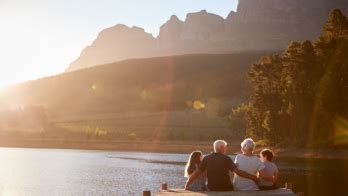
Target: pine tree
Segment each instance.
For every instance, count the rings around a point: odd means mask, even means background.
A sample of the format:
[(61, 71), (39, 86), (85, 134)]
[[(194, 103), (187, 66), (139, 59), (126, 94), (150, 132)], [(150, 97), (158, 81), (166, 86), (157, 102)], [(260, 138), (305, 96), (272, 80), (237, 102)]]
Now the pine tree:
[(322, 36), (322, 38), (326, 39), (328, 41), (334, 38), (340, 38), (345, 37), (343, 38), (348, 38), (347, 35), (348, 28), (348, 23), (346, 18), (340, 10), (336, 9), (330, 13), (328, 20), (324, 26)]
[[(311, 42), (307, 41), (300, 43), (293, 41), (281, 55), (266, 56), (257, 63), (252, 65), (248, 75), (248, 79), (253, 91), (245, 113), (245, 117), (247, 130), (247, 135), (259, 139), (267, 140), (271, 143), (276, 144), (282, 142), (286, 144), (315, 145), (320, 144), (335, 145), (335, 135), (339, 135), (336, 130), (334, 124), (337, 119), (348, 119), (348, 104), (346, 104), (348, 95), (348, 21), (344, 15), (338, 10), (334, 10), (330, 15), (328, 20), (323, 29), (322, 34), (313, 46)], [(345, 143), (340, 140), (340, 144), (344, 144), (348, 145), (348, 139)]]
[(252, 65), (251, 70), (248, 74), (248, 79), (253, 87), (254, 93), (251, 97), (248, 109), (246, 112), (247, 130), (248, 135), (253, 137), (262, 139), (267, 138), (272, 141), (276, 140), (278, 138), (282, 136), (275, 131), (279, 127), (274, 123), (278, 122), (279, 115), (278, 114), (281, 107), (282, 98), (279, 92), (281, 88), (280, 79), (281, 71), (282, 67), (281, 60), (279, 55), (274, 55), (262, 58), (259, 63)]
[(312, 110), (312, 106), (313, 98), (316, 87), (316, 82), (319, 78), (316, 78), (316, 71), (318, 68), (315, 53), (312, 45), (309, 41), (305, 41), (302, 43), (295, 42), (290, 44), (287, 50), (282, 54), (283, 68), (282, 79), (285, 84), (284, 89), (284, 106), (283, 111), (285, 111), (288, 116), (287, 122), (288, 133), (296, 143), (300, 143), (304, 142), (298, 140), (305, 140), (306, 136), (302, 134), (307, 131), (308, 127), (307, 123)]

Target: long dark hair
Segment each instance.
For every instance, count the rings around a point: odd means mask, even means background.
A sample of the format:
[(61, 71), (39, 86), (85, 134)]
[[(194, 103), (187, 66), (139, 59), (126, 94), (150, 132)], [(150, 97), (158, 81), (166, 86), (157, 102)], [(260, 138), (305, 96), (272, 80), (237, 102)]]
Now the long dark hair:
[(201, 161), (200, 158), (202, 156), (202, 152), (200, 151), (193, 151), (191, 154), (189, 159), (186, 165), (185, 172), (185, 177), (189, 177), (189, 175), (191, 175), (197, 168)]

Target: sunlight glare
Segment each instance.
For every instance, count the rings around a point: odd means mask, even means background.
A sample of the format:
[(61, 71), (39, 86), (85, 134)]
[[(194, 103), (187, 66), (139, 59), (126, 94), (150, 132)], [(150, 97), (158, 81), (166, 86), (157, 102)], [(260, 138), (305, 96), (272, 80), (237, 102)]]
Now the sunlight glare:
[(194, 100), (193, 107), (194, 109), (199, 110), (204, 108), (205, 107), (205, 103), (204, 105), (200, 100), (196, 100), (195, 102)]
[(93, 85), (92, 85), (91, 89), (94, 91), (98, 90), (97, 89), (97, 85), (95, 84)]
[(334, 145), (347, 145), (348, 143), (348, 119), (344, 119), (346, 118), (340, 116), (336, 116), (334, 120), (335, 133), (334, 138)]

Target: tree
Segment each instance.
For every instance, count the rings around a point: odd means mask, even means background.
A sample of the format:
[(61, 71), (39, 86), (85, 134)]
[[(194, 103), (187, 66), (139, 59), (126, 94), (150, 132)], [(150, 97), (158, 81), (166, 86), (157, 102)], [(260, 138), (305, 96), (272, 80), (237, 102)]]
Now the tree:
[(336, 39), (341, 37), (348, 38), (348, 23), (346, 18), (343, 14), (339, 9), (334, 9), (330, 14), (328, 20), (324, 26), (323, 28), (322, 37), (320, 38), (323, 38), (328, 41), (329, 41), (332, 39)]
[(317, 59), (313, 46), (308, 40), (301, 43), (294, 42), (290, 44), (288, 48), (282, 55), (283, 68), (282, 73), (282, 77), (281, 79), (284, 84), (282, 91), (283, 97), (283, 107), (282, 111), (288, 115), (286, 130), (287, 129), (287, 134), (291, 136), (292, 140), (301, 143), (299, 140), (305, 140), (307, 136), (302, 134), (308, 129), (308, 123), (309, 117), (312, 111), (312, 104), (316, 90), (316, 81), (318, 81), (318, 74), (321, 69), (319, 64), (316, 59)]
[(246, 114), (247, 135), (253, 137), (257, 139), (261, 139), (268, 138), (274, 141), (278, 137), (283, 137), (274, 131), (277, 127), (276, 123), (279, 116), (279, 111), (281, 107), (282, 99), (281, 94), (279, 93), (282, 87), (281, 79), (282, 65), (281, 59), (279, 55), (273, 55), (271, 56), (267, 56), (261, 59), (259, 63), (253, 64), (250, 71), (248, 74), (248, 80), (251, 85), (254, 92), (250, 99), (249, 105)]
[(334, 145), (335, 127), (334, 123), (337, 119), (348, 118), (348, 107), (344, 99), (348, 96), (346, 90), (348, 86), (348, 59), (346, 56), (348, 53), (348, 22), (344, 15), (338, 10), (334, 10), (330, 15), (328, 20), (323, 29), (322, 34), (314, 45), (308, 41), (290, 43), (287, 49), (280, 55), (273, 55), (264, 57), (257, 63), (252, 65), (247, 77), (252, 89), (252, 94), (245, 113), (247, 135), (259, 139), (265, 140), (272, 144), (277, 144), (281, 142), (288, 144), (311, 145)]

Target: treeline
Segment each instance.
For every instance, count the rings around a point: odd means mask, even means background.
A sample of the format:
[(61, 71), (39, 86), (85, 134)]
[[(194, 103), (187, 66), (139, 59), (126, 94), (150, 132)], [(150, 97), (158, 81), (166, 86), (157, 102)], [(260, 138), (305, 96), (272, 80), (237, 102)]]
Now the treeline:
[(348, 20), (340, 10), (333, 10), (329, 17), (320, 36), (314, 44), (309, 41), (291, 43), (283, 53), (262, 57), (258, 63), (252, 65), (248, 74), (248, 80), (252, 89), (252, 94), (248, 103), (233, 110), (232, 119), (238, 119), (244, 113), (247, 135), (272, 145), (289, 146), (337, 146), (348, 145), (348, 49)]

